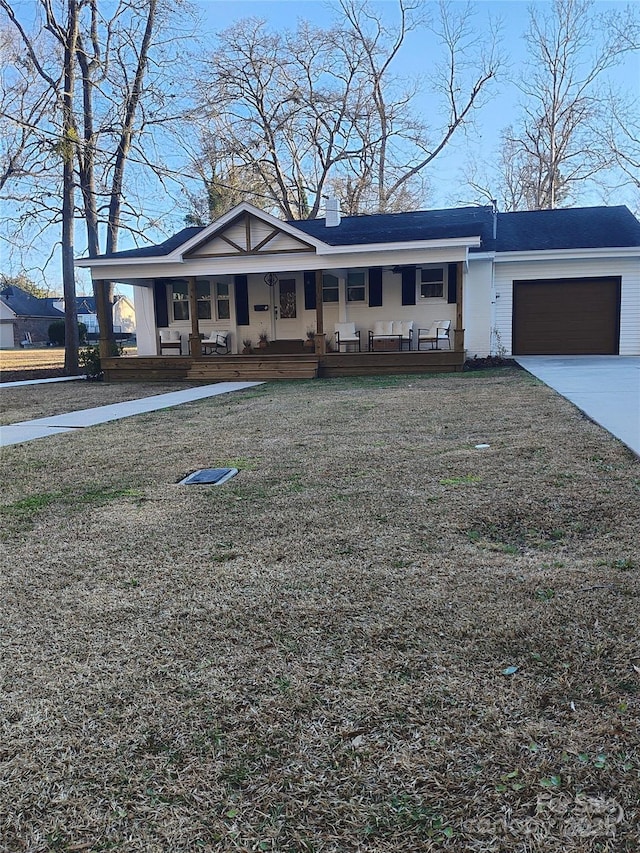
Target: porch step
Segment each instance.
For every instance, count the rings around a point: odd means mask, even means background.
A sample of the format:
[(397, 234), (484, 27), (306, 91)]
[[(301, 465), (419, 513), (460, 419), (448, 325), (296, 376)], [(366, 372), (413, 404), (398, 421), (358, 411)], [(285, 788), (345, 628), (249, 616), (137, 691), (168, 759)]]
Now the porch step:
[(314, 355), (297, 354), (288, 356), (283, 355), (220, 356), (195, 360), (187, 375), (189, 381), (223, 381), (236, 380), (240, 381), (294, 379), (315, 379), (318, 374), (318, 358)]
[(415, 374), (435, 372), (457, 372), (462, 371), (465, 359), (465, 351), (430, 350), (432, 351), (377, 352), (373, 353), (326, 353), (320, 360), (318, 376), (322, 378), (337, 378), (341, 376), (352, 376), (392, 374)]
[(300, 339), (277, 339), (269, 342), (264, 352), (267, 355), (272, 355), (293, 354), (291, 353), (302, 354), (305, 352), (303, 345), (303, 341)]

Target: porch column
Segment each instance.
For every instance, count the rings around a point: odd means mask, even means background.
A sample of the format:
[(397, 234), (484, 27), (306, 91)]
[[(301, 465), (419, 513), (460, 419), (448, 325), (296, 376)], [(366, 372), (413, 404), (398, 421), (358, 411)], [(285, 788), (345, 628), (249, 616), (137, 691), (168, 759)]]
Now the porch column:
[(456, 316), (454, 332), (454, 351), (464, 351), (463, 307), (463, 262), (458, 262), (456, 266)]
[(113, 350), (111, 342), (109, 338), (109, 329), (111, 325), (109, 322), (109, 304), (107, 296), (107, 283), (103, 280), (93, 280), (93, 288), (96, 299), (96, 312), (99, 329), (99, 337), (98, 341), (99, 353), (101, 359), (111, 357), (116, 354)]
[(315, 351), (317, 355), (323, 355), (326, 351), (326, 341), (324, 329), (323, 314), (323, 270), (316, 270), (315, 275), (316, 307), (316, 323), (315, 346)]
[(191, 356), (196, 358), (201, 357), (202, 353), (201, 341), (199, 327), (197, 299), (196, 281), (195, 277), (188, 278), (188, 286), (189, 308), (191, 320), (191, 332), (189, 336), (189, 347)]

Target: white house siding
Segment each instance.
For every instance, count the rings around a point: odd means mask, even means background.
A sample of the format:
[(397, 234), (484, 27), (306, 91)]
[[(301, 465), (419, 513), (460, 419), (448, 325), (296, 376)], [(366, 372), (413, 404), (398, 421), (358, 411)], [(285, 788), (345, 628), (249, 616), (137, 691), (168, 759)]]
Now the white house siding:
[(490, 354), (492, 346), (492, 280), (493, 265), (490, 259), (474, 260), (472, 255), (469, 264), (469, 271), (464, 280), (463, 288), (463, 327), (465, 331), (465, 348), (469, 357), (479, 356), (483, 357)]
[(622, 282), (620, 344), (620, 355), (640, 355), (640, 261), (628, 261), (628, 267), (623, 274)]
[[(507, 261), (496, 260), (494, 276), (495, 290), (495, 328), (499, 345), (503, 347), (509, 356), (512, 351), (513, 280), (524, 280), (571, 278), (621, 277), (620, 355), (640, 355), (640, 263), (637, 258), (602, 258)], [(497, 346), (494, 340), (493, 347), (495, 352)]]
[[(353, 321), (361, 333), (362, 350), (367, 350), (368, 332), (376, 321), (400, 320), (413, 321), (415, 330), (429, 327), (434, 319), (450, 319), (455, 326), (456, 305), (448, 303), (446, 297), (421, 300), (416, 289), (416, 305), (402, 305), (401, 276), (386, 267), (383, 271), (383, 305), (378, 307), (369, 307), (367, 285), (365, 302), (346, 302), (347, 269), (326, 270), (337, 278), (339, 283), (339, 303), (324, 303), (324, 329), (330, 344), (334, 339), (334, 327), (337, 322)], [(261, 331), (266, 331), (271, 339), (279, 337), (305, 339), (307, 330), (316, 328), (316, 309), (305, 310), (303, 272), (278, 270), (277, 277), (281, 280), (294, 278), (296, 282), (297, 317), (278, 327), (274, 310), (277, 298), (277, 287), (269, 287), (264, 280), (264, 273), (248, 275), (249, 301), (249, 325), (235, 326), (234, 287), (230, 287), (232, 321), (200, 320), (200, 328), (205, 334), (214, 329), (231, 331), (231, 352), (241, 352), (243, 339), (250, 339), (256, 348)], [(156, 331), (154, 327), (153, 291), (150, 286), (133, 286), (139, 355), (156, 355)], [(475, 330), (476, 352), (488, 351), (490, 328), (489, 318), (490, 305), (482, 306), (482, 294), (486, 294), (487, 304), (490, 292), (490, 263), (479, 264), (483, 269), (477, 274), (474, 286), (478, 291), (471, 298), (471, 304), (476, 305), (481, 317), (481, 322), (469, 320), (469, 325)], [(187, 343), (191, 328), (190, 321), (170, 321), (170, 327), (180, 330), (183, 341), (183, 354), (187, 353)], [(210, 274), (201, 277), (208, 278), (213, 285), (217, 281), (233, 282), (233, 277)], [(254, 310), (256, 306), (267, 305), (267, 311)], [(419, 272), (416, 281), (419, 288)]]
[(0, 349), (7, 349), (15, 347), (14, 331), (15, 327), (15, 313), (6, 305), (0, 301)]
[(355, 322), (356, 328), (360, 330), (363, 351), (368, 347), (368, 333), (377, 321), (414, 321), (414, 349), (417, 348), (417, 328), (428, 328), (435, 319), (449, 319), (453, 329), (456, 313), (456, 305), (448, 303), (446, 296), (447, 289), (446, 280), (447, 271), (444, 263), (445, 287), (445, 297), (420, 300), (419, 292), (420, 272), (416, 273), (416, 305), (402, 305), (402, 286), (401, 275), (388, 269), (383, 269), (382, 286), (382, 306), (369, 307), (367, 303), (346, 303), (345, 290), (341, 287), (341, 302), (344, 298), (344, 313), (340, 319)]

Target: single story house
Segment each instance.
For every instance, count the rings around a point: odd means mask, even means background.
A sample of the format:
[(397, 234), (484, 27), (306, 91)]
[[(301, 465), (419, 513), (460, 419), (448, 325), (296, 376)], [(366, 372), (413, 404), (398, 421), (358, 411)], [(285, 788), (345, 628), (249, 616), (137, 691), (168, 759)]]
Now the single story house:
[[(491, 206), (342, 217), (336, 205), (327, 203), (326, 218), (285, 222), (244, 202), (207, 226), (186, 228), (161, 244), (76, 261), (78, 266), (89, 268), (94, 281), (107, 280), (133, 285), (136, 311), (139, 371), (173, 369), (172, 375), (205, 376), (203, 363), (217, 361), (217, 375), (232, 358), (237, 377), (243, 349), (254, 374), (269, 356), (302, 354), (305, 336), (315, 332), (316, 375), (379, 370), (461, 369), (465, 358), (493, 354), (640, 354), (640, 223), (625, 206), (501, 213)], [(225, 334), (229, 352), (201, 347), (215, 332)], [(451, 328), (447, 340), (430, 340), (425, 331), (444, 321)], [(343, 347), (336, 333), (351, 327), (360, 340)], [(255, 351), (260, 336), (270, 339), (266, 351)], [(109, 363), (107, 373), (118, 379), (115, 363)], [(402, 322), (411, 335), (395, 335)], [(161, 338), (174, 348), (161, 347)], [(396, 322), (394, 329), (379, 324)]]
[(49, 326), (55, 321), (64, 320), (64, 313), (56, 305), (57, 300), (53, 298), (39, 298), (34, 296), (16, 285), (8, 285), (0, 291), (0, 348), (7, 349), (18, 347), (25, 342), (32, 344), (44, 344), (49, 342)]

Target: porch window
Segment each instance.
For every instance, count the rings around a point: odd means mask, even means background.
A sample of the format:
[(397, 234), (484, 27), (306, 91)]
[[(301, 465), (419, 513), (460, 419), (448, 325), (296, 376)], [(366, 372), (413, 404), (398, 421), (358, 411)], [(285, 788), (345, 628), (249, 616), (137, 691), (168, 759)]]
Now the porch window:
[(196, 280), (196, 294), (198, 319), (212, 319), (211, 302), (211, 294), (209, 280)]
[(323, 275), (323, 303), (339, 302), (339, 287), (338, 278), (330, 274)]
[(363, 270), (359, 272), (349, 272), (347, 280), (347, 302), (364, 302), (366, 297), (365, 280), (365, 274)]
[(177, 281), (172, 283), (172, 294), (173, 316), (173, 320), (189, 320), (188, 282), (184, 281)]
[(421, 269), (420, 290), (420, 299), (431, 298), (444, 298), (444, 269), (440, 267), (436, 268)]
[(230, 291), (229, 284), (217, 282), (215, 286), (216, 290), (216, 312), (218, 320), (225, 320), (230, 319)]

